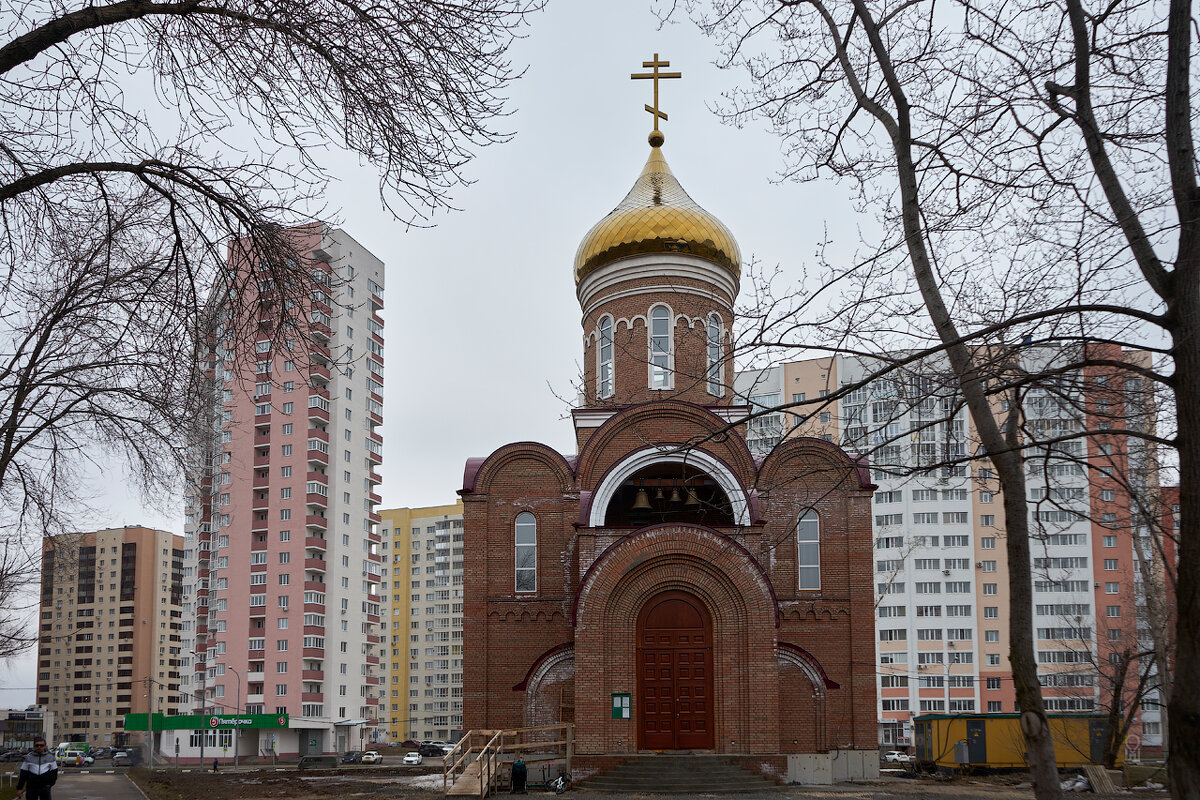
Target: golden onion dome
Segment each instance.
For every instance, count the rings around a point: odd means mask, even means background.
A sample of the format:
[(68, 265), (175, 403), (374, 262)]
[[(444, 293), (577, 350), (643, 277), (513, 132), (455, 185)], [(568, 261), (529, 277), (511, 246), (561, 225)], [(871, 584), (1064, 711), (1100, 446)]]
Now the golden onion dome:
[(736, 278), (740, 278), (740, 252), (733, 235), (721, 221), (694, 202), (681, 186), (669, 168), (659, 146), (655, 145), (638, 179), (622, 202), (594, 226), (582, 240), (575, 258), (575, 277), (577, 284), (588, 274), (603, 265), (628, 256), (649, 253), (686, 253), (712, 261), (728, 269)]

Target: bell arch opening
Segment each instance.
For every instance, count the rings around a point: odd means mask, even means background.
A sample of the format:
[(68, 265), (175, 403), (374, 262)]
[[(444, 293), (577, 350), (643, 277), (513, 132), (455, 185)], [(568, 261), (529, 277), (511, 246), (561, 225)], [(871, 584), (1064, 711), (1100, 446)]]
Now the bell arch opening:
[(714, 527), (735, 525), (731, 501), (719, 483), (704, 471), (690, 464), (677, 462), (657, 462), (637, 470), (617, 486), (605, 509), (604, 527), (638, 528), (661, 523), (688, 523)]

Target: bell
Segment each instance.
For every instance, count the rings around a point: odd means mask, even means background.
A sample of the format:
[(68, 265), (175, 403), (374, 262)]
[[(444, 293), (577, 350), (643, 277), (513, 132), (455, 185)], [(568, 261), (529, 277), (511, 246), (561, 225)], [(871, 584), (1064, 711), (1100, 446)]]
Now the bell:
[(679, 492), (677, 488), (673, 487), (669, 500), (670, 503), (679, 503), (682, 499)]
[(637, 493), (634, 502), (631, 507), (631, 510), (651, 510), (651, 506), (647, 492), (644, 488), (640, 488)]
[(689, 486), (687, 490), (687, 497), (685, 502), (685, 506), (690, 507), (695, 507), (700, 505), (700, 501), (693, 488)]
[(655, 502), (662, 502), (664, 499), (664, 494), (663, 490), (660, 486), (657, 490), (655, 497)]

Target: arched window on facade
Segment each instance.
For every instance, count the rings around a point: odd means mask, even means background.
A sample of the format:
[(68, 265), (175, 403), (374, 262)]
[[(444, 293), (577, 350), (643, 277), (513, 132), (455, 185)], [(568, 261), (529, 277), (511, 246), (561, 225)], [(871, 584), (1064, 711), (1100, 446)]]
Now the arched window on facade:
[(713, 313), (708, 316), (707, 329), (707, 390), (710, 395), (719, 396), (724, 394), (722, 379), (722, 322), (719, 315)]
[(670, 319), (670, 311), (665, 305), (652, 308), (650, 316), (650, 383), (650, 388), (660, 389), (671, 388), (671, 362), (673, 347), (672, 327)]
[(613, 318), (606, 315), (599, 320), (598, 329), (597, 365), (597, 396), (601, 399), (609, 398), (614, 395), (613, 364)]
[(536, 521), (532, 513), (522, 512), (516, 517), (514, 534), (515, 592), (535, 592), (537, 588), (537, 540)]
[(798, 587), (802, 590), (820, 590), (820, 566), (819, 515), (810, 509), (800, 515), (797, 525)]

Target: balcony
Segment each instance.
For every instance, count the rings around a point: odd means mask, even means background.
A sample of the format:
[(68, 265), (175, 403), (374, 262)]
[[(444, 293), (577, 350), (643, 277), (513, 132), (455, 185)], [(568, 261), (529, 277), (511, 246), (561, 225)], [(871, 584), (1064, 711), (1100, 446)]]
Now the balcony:
[(324, 658), (325, 652), (324, 648), (306, 647), (302, 649), (302, 657), (311, 658)]
[(304, 583), (304, 591), (314, 591), (323, 592), (326, 590), (327, 584), (323, 581), (306, 580)]
[(311, 514), (306, 516), (306, 527), (326, 531), (328, 528), (328, 519), (324, 516)]
[(263, 683), (265, 680), (265, 672), (249, 672), (246, 674), (247, 684), (258, 683)]
[(330, 415), (328, 410), (320, 408), (319, 406), (310, 406), (308, 410), (308, 419), (311, 421), (318, 421), (328, 423), (330, 420)]
[(302, 670), (302, 680), (307, 681), (324, 681), (324, 670)]
[(322, 537), (311, 536), (307, 536), (305, 540), (305, 545), (306, 549), (311, 549), (323, 551), (327, 550), (328, 543), (326, 539)]
[(316, 428), (309, 428), (307, 434), (311, 446), (312, 440), (318, 440), (328, 445), (330, 441), (330, 437), (327, 431)]
[(264, 455), (255, 455), (251, 465), (256, 468), (265, 467), (269, 466), (271, 461), (269, 452)]
[(309, 482), (322, 484), (327, 487), (329, 483), (329, 477), (328, 473), (316, 471), (308, 471), (306, 477), (306, 481)]
[(325, 626), (313, 626), (305, 625), (303, 628), (303, 635), (309, 635), (324, 636), (326, 632)]
[(305, 558), (304, 565), (305, 570), (312, 570), (322, 572), (322, 573), (326, 571), (328, 562), (323, 559), (315, 558)]
[(309, 367), (308, 372), (310, 380), (322, 386), (326, 384), (330, 381), (330, 372), (328, 368), (324, 366), (314, 364)]
[(246, 704), (261, 704), (265, 702), (263, 694), (251, 694), (247, 695), (245, 700)]
[(323, 693), (317, 692), (303, 692), (301, 696), (302, 698), (302, 702), (323, 702)]
[[(270, 427), (272, 414), (270, 413), (263, 414), (256, 414), (254, 418), (254, 428)], [(263, 442), (256, 440), (255, 444), (260, 444)]]
[(306, 504), (311, 507), (328, 508), (328, 496), (314, 492), (310, 492), (306, 494)]

